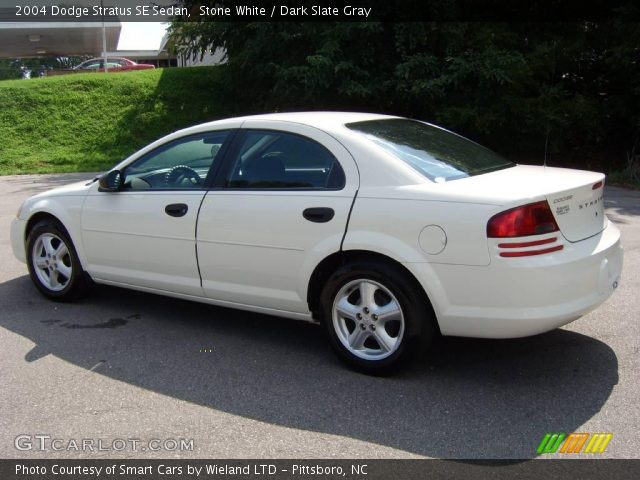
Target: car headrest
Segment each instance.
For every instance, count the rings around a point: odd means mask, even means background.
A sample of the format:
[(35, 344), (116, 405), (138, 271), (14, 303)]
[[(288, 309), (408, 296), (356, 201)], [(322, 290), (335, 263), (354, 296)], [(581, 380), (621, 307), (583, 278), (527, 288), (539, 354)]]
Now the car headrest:
[(285, 182), (285, 167), (283, 162), (279, 156), (273, 155), (269, 155), (259, 158), (252, 158), (243, 169), (244, 173), (243, 177), (248, 181), (271, 182)]

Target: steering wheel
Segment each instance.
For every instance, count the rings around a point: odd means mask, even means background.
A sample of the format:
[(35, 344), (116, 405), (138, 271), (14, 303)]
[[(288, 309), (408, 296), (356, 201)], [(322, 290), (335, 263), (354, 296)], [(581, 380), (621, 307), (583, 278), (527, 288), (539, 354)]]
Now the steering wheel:
[(170, 169), (165, 176), (165, 186), (189, 188), (202, 185), (202, 179), (196, 171), (190, 167), (185, 165), (179, 165)]

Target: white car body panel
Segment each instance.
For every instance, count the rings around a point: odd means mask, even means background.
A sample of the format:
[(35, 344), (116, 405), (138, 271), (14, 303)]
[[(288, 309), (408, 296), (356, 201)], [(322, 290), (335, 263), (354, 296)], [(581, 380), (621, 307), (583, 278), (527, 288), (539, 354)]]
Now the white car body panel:
[[(567, 241), (562, 252), (542, 256), (513, 259), (492, 259), (491, 268), (440, 264), (430, 265), (439, 281), (439, 286), (446, 294), (446, 299), (440, 298), (437, 306), (441, 331), (445, 335), (497, 338), (511, 338), (538, 334), (568, 323), (593, 310), (610, 296), (620, 280), (622, 265), (622, 253), (619, 230), (610, 222), (601, 234), (584, 241), (572, 244)], [(424, 264), (413, 264), (414, 271), (423, 268)]]
[[(431, 301), (441, 332), (446, 335), (504, 338), (535, 334), (566, 324), (601, 304), (619, 283), (623, 257), (619, 230), (604, 216), (600, 173), (533, 166), (519, 166), (442, 183), (433, 182), (345, 125), (351, 122), (395, 117), (367, 114), (314, 112), (247, 117), (218, 121), (175, 132), (140, 150), (116, 166), (119, 170), (156, 147), (183, 136), (215, 130), (243, 128), (280, 129), (303, 135), (321, 143), (339, 160), (347, 178), (343, 191), (247, 191), (218, 189), (185, 191), (99, 192), (97, 183), (81, 182), (28, 198), (12, 225), (11, 240), (15, 256), (25, 262), (24, 240), (27, 221), (36, 214), (47, 213), (59, 219), (68, 231), (84, 268), (97, 282), (210, 303), (311, 321), (307, 297), (309, 280), (318, 263), (335, 252), (368, 251), (383, 255), (403, 265), (420, 283)], [(561, 231), (540, 236), (516, 238), (523, 242), (545, 238), (563, 249), (546, 255), (517, 258), (502, 258), (501, 240), (487, 238), (487, 221), (494, 215), (512, 207), (547, 200)], [(328, 223), (310, 223), (301, 217), (306, 207), (332, 207), (336, 217)], [(188, 203), (187, 216), (173, 219), (163, 212), (168, 203)]]
[[(21, 209), (21, 217), (17, 218), (12, 229), (13, 250), (17, 253), (17, 258), (24, 259), (24, 246), (26, 219), (39, 214), (51, 214), (55, 216), (63, 223), (76, 247), (77, 254), (82, 264), (86, 264), (86, 257), (81, 236), (81, 215), (84, 199), (89, 188), (88, 184), (90, 180), (77, 182), (50, 190), (33, 196), (26, 200)], [(13, 232), (14, 227), (20, 231)]]
[[(89, 191), (82, 210), (82, 240), (85, 247), (86, 262), (84, 268), (94, 279), (125, 283), (191, 295), (202, 295), (195, 252), (195, 232), (198, 209), (204, 195), (204, 191), (182, 191), (99, 192), (96, 182)], [(166, 204), (183, 203), (188, 206), (188, 214), (179, 218), (170, 217), (164, 211)]]
[[(371, 190), (362, 188), (354, 205), (348, 231), (343, 246), (344, 250), (373, 250), (396, 259), (401, 262), (423, 262), (450, 263), (472, 265), (489, 265), (489, 257), (486, 239), (486, 220), (494, 213), (495, 205), (469, 204), (431, 200), (426, 196), (418, 200), (394, 198), (382, 189)], [(428, 225), (443, 225), (446, 235), (446, 248), (438, 254), (429, 254), (420, 247), (419, 240), (421, 232)], [(452, 209), (456, 209), (457, 222), (451, 222), (450, 217)]]
[[(316, 195), (294, 194), (290, 192), (268, 192), (258, 195), (247, 192), (210, 192), (206, 197), (201, 210), (201, 217), (198, 228), (198, 254), (205, 296), (222, 300), (257, 305), (302, 313), (307, 312), (306, 287), (311, 272), (305, 271), (305, 266), (313, 263), (313, 269), (325, 257), (339, 250), (346, 226), (348, 213), (353, 199), (347, 196), (320, 195), (327, 192), (308, 192)], [(334, 219), (327, 223), (310, 223), (301, 216), (304, 209), (319, 206), (333, 208), (336, 213)]]
[(233, 308), (256, 313), (276, 316), (315, 323), (310, 312), (304, 313), (299, 313), (286, 310), (282, 310), (254, 305), (242, 304), (240, 303), (209, 298), (202, 296), (196, 296), (178, 293), (174, 291), (170, 291), (150, 288), (138, 285), (104, 280), (99, 280), (96, 283), (130, 289), (155, 294), (163, 295), (175, 298), (203, 303), (222, 307)]
[[(205, 191), (169, 191), (99, 192), (97, 184), (92, 184), (83, 209), (82, 236), (88, 247), (89, 254), (83, 263), (85, 269), (97, 283), (109, 281), (125, 285), (136, 285), (157, 290), (197, 296), (203, 296), (195, 252), (195, 234), (197, 215)], [(237, 118), (216, 122), (216, 129), (209, 126), (197, 126), (172, 133), (150, 144), (127, 158), (114, 167), (120, 169), (162, 145), (185, 136), (217, 130), (231, 130), (239, 127), (243, 122)], [(185, 217), (173, 218), (165, 215), (164, 206), (173, 203), (186, 203), (189, 210)]]

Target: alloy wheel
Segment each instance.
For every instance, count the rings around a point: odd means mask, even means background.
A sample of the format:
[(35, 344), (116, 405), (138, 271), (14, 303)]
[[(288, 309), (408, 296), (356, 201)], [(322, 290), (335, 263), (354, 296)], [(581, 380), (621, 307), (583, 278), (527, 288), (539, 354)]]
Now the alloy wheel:
[(405, 323), (401, 305), (391, 291), (383, 285), (370, 279), (358, 279), (349, 282), (340, 289), (335, 297), (332, 312), (333, 326), (338, 338), (345, 348), (354, 355), (365, 360), (381, 360), (393, 354), (399, 347), (402, 341), (405, 329)]
[(72, 278), (73, 270), (69, 249), (63, 240), (53, 233), (42, 233), (36, 240), (33, 245), (32, 254), (32, 264), (35, 272), (39, 280), (48, 290), (56, 292), (64, 290), (69, 284)]

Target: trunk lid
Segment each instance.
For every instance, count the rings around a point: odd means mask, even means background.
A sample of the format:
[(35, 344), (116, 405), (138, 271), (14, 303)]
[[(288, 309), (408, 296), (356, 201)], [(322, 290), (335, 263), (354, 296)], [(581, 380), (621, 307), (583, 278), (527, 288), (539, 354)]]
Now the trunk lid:
[[(564, 237), (571, 242), (575, 242), (588, 238), (601, 232), (606, 227), (606, 219), (603, 206), (604, 174), (595, 172), (560, 168), (536, 166), (519, 166), (497, 171), (494, 181), (502, 183), (501, 188), (496, 185), (496, 189), (503, 189), (510, 200), (522, 200), (522, 204), (542, 196), (547, 200), (560, 230)], [(471, 178), (490, 177), (492, 173)]]
[[(428, 187), (431, 195), (442, 195), (443, 200), (477, 202), (504, 206), (505, 209), (545, 199), (547, 200), (562, 234), (569, 242), (576, 242), (597, 234), (605, 228), (607, 221), (604, 212), (603, 192), (604, 186), (604, 174), (595, 172), (551, 167), (517, 165), (517, 166), (485, 174), (463, 178)], [(598, 188), (594, 188), (599, 182), (603, 182)]]
[(603, 197), (604, 181), (600, 180), (596, 182), (590, 182), (584, 185), (550, 194), (546, 197), (558, 225), (565, 238), (571, 242), (576, 242), (595, 235), (603, 230), (606, 225), (606, 219), (604, 211), (604, 201)]

